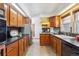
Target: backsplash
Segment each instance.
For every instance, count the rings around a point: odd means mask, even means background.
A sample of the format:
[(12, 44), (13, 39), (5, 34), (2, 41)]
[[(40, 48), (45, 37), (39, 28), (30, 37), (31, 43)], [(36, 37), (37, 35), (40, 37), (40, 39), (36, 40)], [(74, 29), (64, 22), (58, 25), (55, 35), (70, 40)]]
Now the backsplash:
[(10, 38), (14, 36), (19, 36), (21, 32), (22, 35), (22, 33), (23, 27), (17, 27), (19, 28), (15, 27), (7, 27), (7, 38)]
[(77, 35), (79, 35), (79, 34), (73, 33), (64, 32), (60, 32), (60, 34), (63, 34), (69, 36), (75, 37)]
[(60, 28), (50, 28), (50, 32), (55, 34), (59, 34), (60, 30)]

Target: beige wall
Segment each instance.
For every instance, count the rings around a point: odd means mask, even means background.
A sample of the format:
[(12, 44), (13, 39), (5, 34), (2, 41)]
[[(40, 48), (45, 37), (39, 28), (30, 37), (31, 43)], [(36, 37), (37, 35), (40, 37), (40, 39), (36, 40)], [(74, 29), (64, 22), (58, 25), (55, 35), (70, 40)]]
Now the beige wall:
[[(41, 17), (41, 25), (43, 24), (47, 24), (48, 26), (49, 28), (50, 26), (49, 18), (47, 17)], [(42, 27), (43, 27), (44, 26), (42, 26)]]

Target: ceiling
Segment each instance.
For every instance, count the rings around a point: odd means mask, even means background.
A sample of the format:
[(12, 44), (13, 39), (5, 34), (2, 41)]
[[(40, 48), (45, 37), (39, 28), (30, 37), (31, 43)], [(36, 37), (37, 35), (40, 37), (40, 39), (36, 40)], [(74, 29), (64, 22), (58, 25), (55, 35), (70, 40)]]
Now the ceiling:
[(27, 15), (31, 17), (41, 16), (42, 17), (51, 16), (55, 16), (56, 15), (63, 10), (65, 10), (63, 9), (67, 7), (72, 3), (17, 3), (16, 5)]

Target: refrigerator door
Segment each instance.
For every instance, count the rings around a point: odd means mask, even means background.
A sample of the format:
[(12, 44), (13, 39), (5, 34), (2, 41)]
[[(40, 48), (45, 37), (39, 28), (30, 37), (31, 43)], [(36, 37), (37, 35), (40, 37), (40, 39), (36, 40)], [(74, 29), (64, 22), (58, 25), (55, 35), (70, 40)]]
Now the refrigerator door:
[(31, 36), (31, 25), (30, 24), (26, 24), (25, 23), (24, 28), (23, 34), (30, 34)]

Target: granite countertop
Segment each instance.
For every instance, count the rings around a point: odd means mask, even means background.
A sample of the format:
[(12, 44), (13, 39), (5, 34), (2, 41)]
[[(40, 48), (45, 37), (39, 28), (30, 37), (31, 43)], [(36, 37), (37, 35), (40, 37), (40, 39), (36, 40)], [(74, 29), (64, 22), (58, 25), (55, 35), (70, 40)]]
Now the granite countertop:
[(7, 40), (5, 44), (6, 45), (11, 44), (9, 43), (15, 42), (15, 41), (20, 39), (22, 37), (15, 37), (11, 38), (7, 39)]
[(64, 35), (57, 35), (51, 34), (65, 41), (78, 47), (79, 47), (79, 41), (76, 40), (75, 37), (68, 36)]
[(23, 37), (18, 36), (7, 39), (5, 42), (0, 42), (0, 45), (7, 45), (16, 41), (22, 38), (28, 34), (21, 36)]

